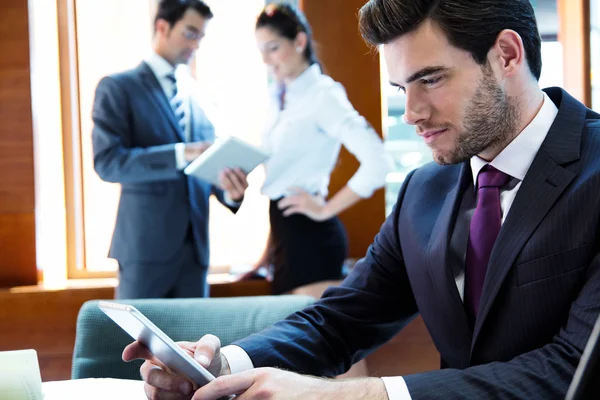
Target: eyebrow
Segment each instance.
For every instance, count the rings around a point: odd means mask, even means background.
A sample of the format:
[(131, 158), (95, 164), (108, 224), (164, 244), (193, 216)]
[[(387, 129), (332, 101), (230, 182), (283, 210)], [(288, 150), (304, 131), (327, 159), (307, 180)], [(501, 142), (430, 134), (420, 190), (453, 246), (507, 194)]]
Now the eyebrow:
[(259, 45), (259, 50), (262, 49), (264, 49), (272, 46), (275, 45), (279, 44), (278, 40), (277, 39), (273, 39), (263, 44), (261, 48)]
[[(422, 69), (411, 75), (407, 80), (407, 84), (409, 84), (424, 77), (434, 74), (447, 71), (450, 68), (442, 66), (430, 66)], [(390, 80), (390, 85), (397, 87), (404, 88), (400, 85), (391, 81)]]
[(195, 33), (200, 33), (200, 31), (198, 29), (191, 25), (186, 25), (186, 29), (187, 29), (194, 32)]

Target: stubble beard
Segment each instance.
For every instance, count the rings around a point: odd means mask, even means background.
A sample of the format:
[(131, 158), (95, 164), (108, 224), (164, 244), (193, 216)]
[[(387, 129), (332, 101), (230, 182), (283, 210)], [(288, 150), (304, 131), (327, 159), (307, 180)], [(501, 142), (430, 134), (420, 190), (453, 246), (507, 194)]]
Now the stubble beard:
[(453, 151), (445, 153), (434, 153), (434, 160), (441, 165), (447, 165), (460, 163), (468, 160), (474, 156), (495, 149), (501, 149), (510, 143), (517, 134), (520, 117), (520, 111), (518, 103), (515, 98), (508, 97), (495, 79), (490, 66), (486, 65), (482, 67), (483, 75), (474, 95), (465, 109), (464, 128), (458, 135), (458, 140)]

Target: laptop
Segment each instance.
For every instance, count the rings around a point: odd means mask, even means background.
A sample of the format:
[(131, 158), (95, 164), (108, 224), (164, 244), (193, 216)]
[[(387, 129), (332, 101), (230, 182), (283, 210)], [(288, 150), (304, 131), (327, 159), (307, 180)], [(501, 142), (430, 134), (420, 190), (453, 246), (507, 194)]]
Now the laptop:
[(566, 400), (577, 400), (600, 399), (600, 317), (599, 317), (588, 341), (567, 393)]

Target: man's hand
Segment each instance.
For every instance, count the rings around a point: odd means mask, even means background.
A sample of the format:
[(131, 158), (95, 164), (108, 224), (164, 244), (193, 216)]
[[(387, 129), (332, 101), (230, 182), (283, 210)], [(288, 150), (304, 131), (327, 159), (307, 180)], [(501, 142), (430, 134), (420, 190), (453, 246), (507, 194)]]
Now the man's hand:
[(349, 380), (333, 380), (310, 377), (272, 368), (260, 368), (231, 375), (222, 376), (197, 390), (192, 400), (216, 400), (225, 396), (243, 394), (239, 397), (246, 400), (261, 399), (277, 400), (281, 399), (290, 400), (310, 400), (314, 399), (331, 400), (351, 400), (355, 399), (384, 400), (389, 399), (383, 382), (380, 378), (369, 378)]
[(219, 176), (220, 186), (228, 195), (231, 200), (237, 202), (241, 202), (243, 199), (245, 191), (248, 186), (247, 178), (247, 174), (240, 169), (236, 168), (232, 169), (227, 168), (221, 172)]
[(294, 195), (287, 196), (278, 202), (278, 209), (283, 210), (283, 215), (287, 217), (294, 214), (303, 214), (315, 221), (323, 221), (332, 217), (327, 211), (325, 199), (321, 196), (314, 196), (299, 188), (292, 188)]
[(197, 142), (185, 143), (184, 152), (184, 156), (186, 161), (191, 162), (203, 153), (207, 149), (213, 144), (210, 142), (200, 141), (202, 142)]
[[(131, 361), (135, 359), (146, 359), (140, 370), (142, 377), (145, 382), (144, 388), (148, 399), (184, 399), (189, 400), (197, 386), (185, 378), (170, 370), (142, 345), (137, 341), (125, 347), (122, 357), (124, 361)], [(225, 375), (231, 373), (226, 358), (220, 354), (220, 341), (215, 335), (205, 335), (197, 343), (187, 342), (179, 342), (178, 345), (215, 376)]]

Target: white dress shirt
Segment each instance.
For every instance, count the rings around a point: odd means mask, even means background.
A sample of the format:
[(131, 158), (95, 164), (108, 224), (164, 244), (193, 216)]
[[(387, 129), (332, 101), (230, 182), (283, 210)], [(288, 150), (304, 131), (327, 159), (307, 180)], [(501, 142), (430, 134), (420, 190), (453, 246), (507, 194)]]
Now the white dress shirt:
[(278, 89), (275, 85), (271, 89), (272, 96), (265, 130), (263, 134), (263, 146), (270, 155), (265, 164), (266, 177), (261, 192), (273, 200), (289, 194), (291, 188), (298, 187), (312, 194), (327, 195), (330, 175), (338, 159), (339, 152), (342, 144), (360, 161), (360, 167), (348, 183), (349, 188), (363, 198), (370, 197), (374, 191), (384, 185), (386, 176), (391, 169), (391, 157), (385, 153), (382, 141), (366, 120), (351, 105), (341, 84), (322, 74), (318, 64), (313, 64), (286, 87), (284, 110), (280, 110)]
[[(497, 169), (511, 176), (511, 180), (500, 192), (503, 223), (526, 174), (542, 144), (558, 112), (557, 108), (544, 92), (543, 104), (535, 118), (490, 164)], [(232, 373), (236, 373), (253, 368), (252, 361), (245, 351), (237, 346), (231, 345), (223, 348), (222, 353), (228, 360)], [(457, 242), (455, 238), (459, 232), (468, 232), (468, 226), (476, 204), (465, 204), (472, 202), (468, 200), (462, 202), (456, 228), (452, 235), (450, 251), (460, 251), (463, 260), (467, 248), (461, 249), (453, 248), (453, 243)], [(410, 400), (411, 397), (403, 377), (386, 377), (382, 378), (388, 395), (389, 400)], [(488, 162), (476, 156), (470, 160), (473, 177), (474, 187), (476, 192), (477, 175)], [(455, 273), (455, 279), (462, 299), (464, 292), (464, 269), (459, 273)], [(464, 196), (465, 200), (472, 197)]]
[[(173, 75), (176, 77), (178, 97), (180, 95), (185, 105), (185, 114), (183, 119), (185, 127), (184, 134), (187, 142), (191, 135), (191, 125), (190, 121), (191, 111), (191, 107), (189, 101), (189, 97), (186, 93), (187, 86), (180, 84), (184, 77), (184, 73), (181, 68), (176, 68), (163, 58), (154, 52), (150, 52), (152, 53), (144, 60), (156, 77), (165, 94), (167, 100), (171, 99), (173, 92), (173, 82), (166, 76)], [(185, 159), (185, 143), (176, 143), (175, 147), (176, 167), (181, 170), (189, 164)]]

